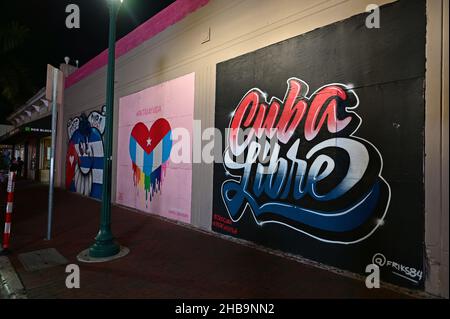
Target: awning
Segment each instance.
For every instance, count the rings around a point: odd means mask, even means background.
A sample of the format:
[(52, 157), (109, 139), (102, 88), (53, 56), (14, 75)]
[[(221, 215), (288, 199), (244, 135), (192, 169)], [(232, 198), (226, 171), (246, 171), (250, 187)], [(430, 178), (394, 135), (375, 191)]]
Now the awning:
[(0, 144), (9, 145), (19, 144), (25, 141), (31, 137), (41, 138), (51, 135), (51, 115), (34, 121), (27, 123), (12, 130), (0, 137)]

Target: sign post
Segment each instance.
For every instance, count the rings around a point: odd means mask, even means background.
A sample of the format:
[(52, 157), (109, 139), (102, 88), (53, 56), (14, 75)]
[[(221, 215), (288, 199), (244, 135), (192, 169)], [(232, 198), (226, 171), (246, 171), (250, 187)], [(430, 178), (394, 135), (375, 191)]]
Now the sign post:
[(52, 114), (51, 139), (50, 162), (49, 190), (48, 201), (48, 209), (47, 232), (46, 240), (51, 240), (52, 220), (53, 212), (54, 178), (54, 163), (56, 140), (57, 111), (57, 104), (62, 104), (62, 88), (63, 90), (62, 72), (58, 69), (48, 64), (47, 69), (47, 76), (46, 95), (46, 99), (52, 102)]
[(2, 254), (6, 254), (9, 252), (10, 240), (11, 227), (14, 195), (15, 179), (16, 175), (16, 171), (10, 171), (8, 175), (7, 194), (7, 203), (6, 208), (5, 221), (2, 246), (3, 249)]

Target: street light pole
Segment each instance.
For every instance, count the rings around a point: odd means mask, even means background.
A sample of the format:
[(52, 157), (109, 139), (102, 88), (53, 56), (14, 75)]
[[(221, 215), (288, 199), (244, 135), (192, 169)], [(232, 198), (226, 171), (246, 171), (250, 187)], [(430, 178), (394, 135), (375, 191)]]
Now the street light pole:
[(107, 258), (118, 254), (120, 250), (120, 246), (115, 241), (111, 231), (111, 183), (112, 161), (113, 118), (114, 108), (114, 90), (115, 68), (115, 53), (116, 31), (116, 21), (118, 12), (122, 1), (116, 0), (107, 0), (109, 8), (109, 36), (108, 59), (107, 76), (106, 99), (106, 117), (104, 141), (104, 158), (101, 213), (100, 229), (95, 239), (95, 243), (89, 248), (89, 256), (95, 258)]

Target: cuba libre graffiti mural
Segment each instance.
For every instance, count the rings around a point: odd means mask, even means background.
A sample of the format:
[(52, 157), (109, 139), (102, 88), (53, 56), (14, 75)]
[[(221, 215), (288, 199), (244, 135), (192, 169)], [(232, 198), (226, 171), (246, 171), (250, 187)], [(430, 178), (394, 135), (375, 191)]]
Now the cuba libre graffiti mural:
[(103, 106), (100, 112), (94, 111), (87, 115), (84, 113), (77, 117), (70, 119), (67, 124), (67, 131), (69, 140), (66, 157), (66, 189), (83, 195), (101, 199), (102, 195), (103, 171), (103, 161), (104, 157), (103, 140), (103, 135), (105, 127), (105, 106)]
[(298, 78), (290, 78), (287, 82), (287, 91), (284, 100), (273, 97), (267, 102), (267, 94), (255, 87), (246, 93), (234, 111), (229, 126), (228, 146), (224, 154), (224, 166), (230, 178), (222, 184), (222, 198), (231, 220), (236, 223), (245, 212), (251, 213), (257, 224), (276, 223), (290, 228), (324, 242), (346, 244), (358, 242), (371, 235), (383, 220), (390, 198), (390, 187), (381, 175), (382, 167), (382, 156), (374, 145), (362, 138), (355, 135), (362, 121), (356, 112), (360, 100), (354, 91), (342, 84), (325, 85), (310, 95), (308, 84)]
[(367, 265), (379, 261), (381, 280), (415, 289), (424, 287), (424, 206), (423, 163), (424, 153), (423, 136), (425, 103), (424, 99), (426, 7), (424, 0), (400, 0), (380, 7), (383, 32), (365, 28), (366, 13), (360, 14), (220, 63), (216, 67), (215, 125), (224, 137), (221, 162), (214, 162), (212, 221), (212, 230), (363, 275)]

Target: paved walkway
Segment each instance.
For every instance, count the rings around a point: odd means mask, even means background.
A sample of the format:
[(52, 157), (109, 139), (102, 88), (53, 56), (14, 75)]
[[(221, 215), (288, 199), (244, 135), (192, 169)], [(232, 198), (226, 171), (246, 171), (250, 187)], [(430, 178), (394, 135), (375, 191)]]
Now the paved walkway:
[[(76, 259), (76, 255), (91, 245), (98, 229), (100, 202), (61, 190), (56, 190), (53, 235), (52, 241), (45, 241), (47, 201), (47, 187), (20, 180), (16, 187), (12, 227), (12, 253), (9, 257), (25, 288), (28, 298), (402, 298), (406, 296), (387, 289), (367, 289), (362, 281), (352, 279), (262, 251), (169, 222), (153, 216), (134, 212), (123, 208), (114, 207), (112, 212), (113, 232), (120, 243), (132, 249), (130, 254), (124, 258), (102, 264), (81, 264)], [(79, 264), (81, 273), (81, 289), (67, 289), (65, 285), (65, 265), (27, 272), (17, 256), (22, 253), (51, 247), (55, 248), (72, 263)], [(3, 225), (5, 189), (3, 185), (0, 195), (1, 211), (0, 225)]]

